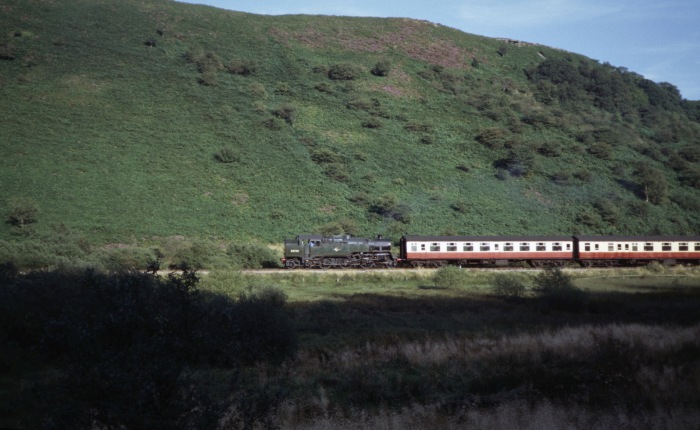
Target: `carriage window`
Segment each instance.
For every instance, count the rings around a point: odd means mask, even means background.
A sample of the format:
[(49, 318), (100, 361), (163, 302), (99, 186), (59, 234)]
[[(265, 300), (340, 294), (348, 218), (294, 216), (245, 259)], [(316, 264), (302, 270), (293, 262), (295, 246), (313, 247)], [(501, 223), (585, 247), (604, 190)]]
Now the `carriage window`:
[(608, 243), (608, 251), (614, 251), (614, 244), (612, 243)]
[(413, 243), (412, 245), (411, 243), (411, 250), (412, 252), (416, 252), (417, 250), (417, 244)]
[(569, 251), (571, 250), (571, 245), (572, 244), (568, 243), (566, 245), (566, 250)]
[(629, 251), (630, 247), (631, 246), (627, 243), (624, 245), (625, 251)]
[(448, 243), (447, 246), (447, 251), (454, 252), (452, 251), (457, 251), (457, 244), (455, 243)]
[(644, 251), (653, 251), (654, 249), (653, 243), (645, 243), (644, 247)]
[(599, 249), (599, 245), (597, 242), (594, 246), (595, 251), (598, 251)]
[(671, 243), (662, 243), (662, 251), (670, 251), (672, 250), (672, 246)]
[(430, 247), (430, 251), (440, 252), (440, 244), (438, 243), (432, 243)]
[(695, 243), (694, 248), (695, 251), (700, 251), (700, 243)]
[(487, 243), (481, 243), (480, 246), (480, 251), (490, 251), (490, 245)]
[(638, 245), (637, 243), (633, 243), (632, 246), (632, 251), (636, 251), (634, 252), (638, 251)]
[(590, 252), (591, 248), (590, 243), (585, 243), (584, 246), (584, 250), (588, 252), (589, 250)]
[(617, 244), (617, 250), (620, 251), (622, 250), (622, 244)]
[(680, 243), (679, 246), (679, 251), (688, 251), (689, 249), (688, 243)]
[(514, 247), (513, 248), (513, 243), (505, 243), (504, 247), (504, 251), (513, 251)]
[(497, 251), (499, 250), (499, 244), (494, 244), (494, 250)]
[(546, 251), (546, 247), (545, 243), (537, 243), (536, 247), (536, 251)]
[(530, 247), (528, 243), (521, 243), (520, 246), (520, 251), (529, 251), (530, 249)]
[(463, 247), (463, 251), (472, 252), (474, 249), (473, 244), (471, 243), (465, 243)]
[(422, 244), (420, 244), (421, 251), (425, 251), (426, 250), (426, 246), (423, 242)]
[(553, 246), (552, 250), (555, 251), (562, 251), (562, 244), (560, 243), (554, 243)]

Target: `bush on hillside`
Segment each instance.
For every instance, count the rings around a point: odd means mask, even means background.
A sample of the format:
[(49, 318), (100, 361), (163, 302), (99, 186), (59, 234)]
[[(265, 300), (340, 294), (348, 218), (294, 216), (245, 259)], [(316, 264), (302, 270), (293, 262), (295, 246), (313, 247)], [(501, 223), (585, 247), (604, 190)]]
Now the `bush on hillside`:
[(385, 194), (373, 202), (369, 208), (369, 212), (372, 213), (407, 224), (410, 222), (410, 218), (409, 209), (406, 205), (400, 204), (398, 198), (392, 194)]
[(290, 104), (286, 103), (278, 107), (272, 111), (273, 115), (283, 120), (290, 125), (293, 125), (296, 115), (296, 107)]
[(231, 243), (226, 250), (226, 254), (230, 259), (231, 265), (238, 268), (247, 269), (272, 268), (278, 267), (278, 256), (269, 248), (263, 245), (251, 244)]
[(240, 157), (235, 150), (229, 147), (222, 147), (219, 151), (214, 154), (214, 158), (221, 163), (234, 163), (240, 161)]
[(203, 241), (196, 241), (194, 242), (184, 241), (172, 242), (177, 246), (169, 248), (165, 258), (170, 262), (169, 267), (175, 269), (184, 266), (200, 269), (211, 268), (216, 255), (220, 253), (218, 245)]
[(597, 210), (602, 220), (611, 225), (616, 225), (620, 218), (620, 211), (618, 205), (609, 199), (605, 198), (600, 198), (595, 202), (594, 206)]
[(331, 66), (328, 70), (327, 74), (330, 79), (335, 80), (353, 80), (359, 77), (361, 73), (360, 68), (353, 64), (347, 63), (339, 63)]
[(552, 181), (557, 184), (561, 185), (565, 185), (569, 184), (572, 175), (570, 171), (565, 169), (561, 170), (559, 170), (552, 174), (551, 177)]
[(27, 198), (22, 198), (18, 199), (15, 199), (10, 202), (10, 208), (7, 217), (7, 223), (21, 230), (26, 229), (31, 225), (37, 222), (39, 210), (37, 203), (33, 199)]
[(598, 158), (605, 160), (611, 160), (613, 157), (613, 150), (612, 146), (607, 143), (603, 142), (596, 142), (590, 146), (589, 151), (590, 154)]
[(311, 159), (318, 164), (323, 164), (338, 163), (342, 161), (342, 157), (331, 149), (327, 148), (317, 148), (311, 155)]
[(256, 70), (256, 65), (254, 61), (248, 60), (239, 59), (233, 61), (226, 65), (226, 69), (229, 73), (242, 76), (249, 76), (254, 74)]
[(391, 70), (391, 62), (388, 60), (383, 60), (379, 62), (372, 68), (371, 73), (376, 76), (380, 77), (384, 77), (388, 76)]

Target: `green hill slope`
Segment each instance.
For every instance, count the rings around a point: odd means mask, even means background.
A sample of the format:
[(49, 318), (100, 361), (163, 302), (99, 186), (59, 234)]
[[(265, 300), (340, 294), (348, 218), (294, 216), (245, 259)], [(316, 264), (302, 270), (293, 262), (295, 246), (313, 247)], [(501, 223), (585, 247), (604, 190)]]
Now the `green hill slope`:
[[(673, 85), (653, 83), (630, 71), (543, 46), (488, 39), (416, 20), (299, 16), (258, 16), (166, 1), (5, 0), (0, 8), (0, 149), (0, 210), (8, 220), (0, 229), (0, 240), (11, 242), (55, 236), (57, 231), (71, 231), (94, 245), (116, 242), (148, 242), (157, 238), (180, 237), (233, 241), (275, 242), (301, 232), (349, 233), (366, 235), (437, 234), (697, 233), (700, 228), (700, 102), (683, 100)], [(11, 216), (28, 210), (26, 226)]]

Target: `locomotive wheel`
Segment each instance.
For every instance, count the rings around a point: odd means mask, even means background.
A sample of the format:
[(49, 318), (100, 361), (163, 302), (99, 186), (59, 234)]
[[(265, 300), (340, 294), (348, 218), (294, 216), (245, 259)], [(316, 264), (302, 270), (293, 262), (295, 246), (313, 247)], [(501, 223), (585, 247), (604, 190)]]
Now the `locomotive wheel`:
[(285, 263), (287, 269), (288, 269), (292, 270), (297, 268), (298, 266), (298, 262), (295, 260), (287, 260)]
[(321, 268), (324, 269), (328, 269), (332, 267), (332, 260), (328, 258), (324, 258), (321, 263)]

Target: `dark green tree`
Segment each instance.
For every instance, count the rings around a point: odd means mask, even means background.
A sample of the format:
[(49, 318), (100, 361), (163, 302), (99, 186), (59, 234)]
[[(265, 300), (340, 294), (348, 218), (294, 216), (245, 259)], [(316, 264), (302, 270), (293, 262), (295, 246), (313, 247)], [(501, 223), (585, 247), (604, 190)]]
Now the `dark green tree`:
[(668, 199), (668, 183), (662, 171), (652, 167), (648, 164), (644, 163), (640, 163), (635, 170), (634, 174), (639, 184), (643, 198), (647, 201), (657, 205), (662, 204)]

